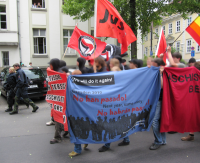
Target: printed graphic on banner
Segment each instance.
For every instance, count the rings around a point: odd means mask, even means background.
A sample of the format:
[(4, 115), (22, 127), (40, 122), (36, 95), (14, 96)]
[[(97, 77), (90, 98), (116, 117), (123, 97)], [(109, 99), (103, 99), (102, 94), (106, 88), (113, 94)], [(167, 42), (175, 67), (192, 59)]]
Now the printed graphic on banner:
[(199, 118), (200, 112), (200, 89), (199, 85), (200, 77), (200, 71), (194, 67), (189, 67), (187, 68), (165, 68), (163, 75), (163, 95), (162, 108), (161, 129), (160, 127), (161, 132), (175, 131), (180, 133), (187, 132), (195, 132), (200, 131), (200, 122)]
[[(112, 72), (100, 73), (89, 75), (85, 75), (69, 76), (67, 86), (67, 108), (66, 113), (69, 125), (70, 139), (72, 143), (88, 144), (89, 143), (107, 143), (116, 141), (138, 131), (147, 131), (150, 129), (155, 112), (156, 105), (160, 94), (160, 81), (159, 68), (152, 67), (150, 68), (142, 68), (133, 70), (117, 72)], [(99, 83), (99, 80), (108, 78), (112, 80), (112, 84)], [(98, 83), (88, 83), (89, 80), (98, 81)], [(148, 80), (144, 79), (148, 76)], [(78, 82), (74, 82), (76, 78)]]
[(65, 73), (61, 73), (57, 72), (54, 71), (49, 68), (47, 68), (48, 84), (48, 91), (46, 96), (46, 100), (49, 104), (51, 109), (51, 115), (55, 121), (60, 123), (64, 124), (64, 127), (65, 131), (68, 131), (68, 125), (66, 120), (64, 121), (63, 115), (65, 115), (66, 105), (66, 88), (67, 78)]

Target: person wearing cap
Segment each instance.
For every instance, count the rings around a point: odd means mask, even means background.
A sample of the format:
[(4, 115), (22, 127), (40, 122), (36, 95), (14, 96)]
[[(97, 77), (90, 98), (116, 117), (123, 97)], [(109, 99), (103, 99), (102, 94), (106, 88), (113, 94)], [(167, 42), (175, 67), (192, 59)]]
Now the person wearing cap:
[(193, 67), (195, 65), (196, 61), (196, 59), (194, 58), (190, 58), (189, 62), (188, 63), (188, 67)]
[(122, 65), (123, 65), (125, 70), (129, 70), (130, 69), (128, 65), (126, 65), (126, 60), (124, 59), (122, 59)]
[(17, 71), (16, 76), (16, 84), (17, 82), (15, 89), (14, 87), (14, 92), (16, 92), (15, 99), (14, 107), (13, 111), (9, 113), (10, 115), (17, 114), (18, 114), (18, 105), (20, 101), (20, 97), (22, 97), (26, 103), (27, 103), (33, 107), (33, 108), (32, 112), (36, 112), (39, 108), (40, 107), (36, 106), (34, 102), (30, 99), (29, 100), (28, 93), (28, 80), (26, 75), (22, 69), (21, 69), (19, 64), (17, 63), (13, 65), (14, 69)]

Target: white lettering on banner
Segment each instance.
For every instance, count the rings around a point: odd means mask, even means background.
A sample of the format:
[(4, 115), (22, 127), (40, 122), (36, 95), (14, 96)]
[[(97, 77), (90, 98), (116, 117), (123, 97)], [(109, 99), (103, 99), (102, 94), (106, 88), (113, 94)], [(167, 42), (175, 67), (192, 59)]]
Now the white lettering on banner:
[(59, 83), (57, 84), (51, 84), (52, 89), (55, 90), (65, 90), (66, 86), (66, 83)]
[(58, 80), (62, 80), (61, 76), (58, 74), (54, 75), (48, 76), (48, 82), (57, 81)]
[(54, 110), (61, 112), (63, 112), (63, 107), (59, 105), (54, 104)]
[(55, 101), (64, 103), (64, 96), (60, 96), (56, 95), (47, 94), (46, 97), (47, 100)]

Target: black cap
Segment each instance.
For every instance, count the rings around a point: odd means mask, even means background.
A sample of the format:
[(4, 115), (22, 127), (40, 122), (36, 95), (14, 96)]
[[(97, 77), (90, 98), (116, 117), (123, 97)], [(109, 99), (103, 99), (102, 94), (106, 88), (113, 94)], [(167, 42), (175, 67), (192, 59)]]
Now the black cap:
[(189, 63), (195, 63), (196, 61), (196, 59), (194, 58), (190, 58)]

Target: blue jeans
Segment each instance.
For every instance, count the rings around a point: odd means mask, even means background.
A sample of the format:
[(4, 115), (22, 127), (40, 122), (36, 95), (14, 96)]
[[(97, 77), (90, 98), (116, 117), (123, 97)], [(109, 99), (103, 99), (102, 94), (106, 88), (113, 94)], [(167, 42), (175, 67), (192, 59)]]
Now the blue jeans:
[(74, 145), (74, 151), (79, 154), (81, 154), (82, 148), (81, 149), (81, 144), (75, 144), (74, 142), (75, 147)]
[(156, 108), (156, 110), (152, 125), (152, 127), (155, 139), (154, 144), (166, 144), (166, 134), (164, 133), (160, 133), (160, 124), (161, 110), (162, 102), (160, 101), (158, 101)]
[[(130, 142), (129, 137), (128, 136), (124, 138), (123, 141), (126, 142)], [(110, 144), (112, 143), (106, 143), (104, 146), (108, 148), (110, 148)]]

